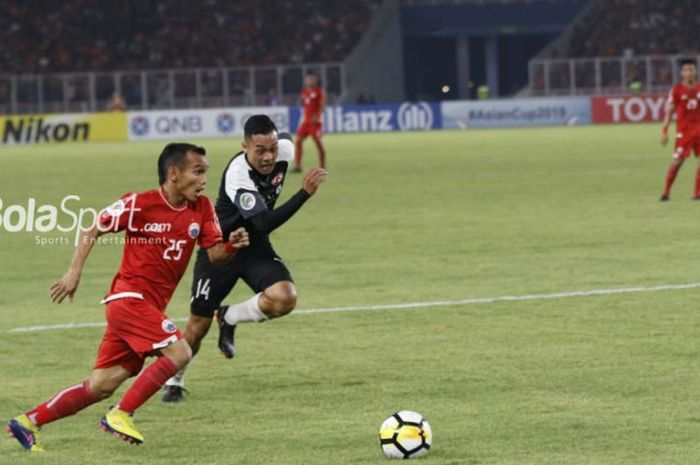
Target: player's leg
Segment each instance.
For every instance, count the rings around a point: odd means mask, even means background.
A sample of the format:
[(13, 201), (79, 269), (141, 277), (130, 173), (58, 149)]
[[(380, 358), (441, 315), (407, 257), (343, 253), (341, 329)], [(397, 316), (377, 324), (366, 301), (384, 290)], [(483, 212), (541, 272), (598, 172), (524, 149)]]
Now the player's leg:
[(677, 176), (678, 172), (686, 159), (690, 154), (690, 147), (683, 146), (682, 142), (677, 142), (672, 162), (668, 169), (664, 191), (660, 199), (662, 201), (666, 201), (670, 199), (671, 188)]
[(314, 126), (314, 128), (311, 134), (313, 140), (317, 148), (318, 153), (319, 157), (319, 167), (326, 169), (326, 154), (325, 149), (322, 142), (322, 128), (320, 124)]
[[(699, 162), (696, 172), (695, 183), (694, 187), (693, 200), (700, 200), (700, 164)], [(696, 158), (700, 160), (700, 135), (694, 137), (693, 144), (693, 150)]]
[[(238, 279), (240, 262), (245, 258), (239, 256), (221, 266), (215, 266), (210, 263), (205, 251), (200, 251), (197, 256), (191, 292), (190, 315), (187, 322), (184, 337), (192, 350), (192, 356), (196, 355), (203, 339), (207, 334), (211, 325), (215, 312), (220, 306), (223, 299), (230, 293)], [(178, 402), (183, 399), (184, 385), (184, 378), (187, 369), (187, 365), (177, 372), (175, 376), (167, 380), (164, 386), (162, 400), (166, 402)], [(223, 353), (228, 359), (234, 355)]]
[(35, 450), (42, 450), (39, 441), (39, 429), (44, 425), (74, 414), (99, 401), (109, 397), (122, 383), (140, 369), (141, 365), (128, 362), (133, 354), (127, 344), (119, 338), (117, 334), (108, 327), (99, 348), (97, 361), (94, 370), (88, 379), (63, 389), (43, 403), (8, 422), (8, 430), (26, 449)]
[(282, 261), (276, 254), (270, 245), (250, 259), (242, 274), (244, 280), (257, 294), (243, 302), (230, 306), (222, 306), (219, 316), (220, 333), (219, 338), (219, 347), (225, 346), (235, 354), (235, 345), (234, 338), (237, 325), (241, 323), (254, 322), (262, 322), (272, 319), (281, 317), (289, 313), (295, 308), (297, 300), (297, 292), (290, 273)]
[(121, 338), (127, 342), (136, 359), (141, 361), (150, 355), (158, 355), (158, 359), (141, 371), (116, 406), (101, 419), (102, 428), (126, 441), (139, 444), (145, 439), (133, 424), (133, 413), (163, 386), (165, 382), (191, 360), (191, 349), (174, 323), (163, 313), (148, 302), (137, 299), (128, 298), (112, 302), (108, 306), (107, 315), (108, 321), (115, 329)]
[(309, 129), (307, 124), (302, 124), (298, 129), (296, 136), (295, 143), (295, 165), (292, 172), (301, 172), (302, 170), (303, 143), (305, 139), (309, 134)]

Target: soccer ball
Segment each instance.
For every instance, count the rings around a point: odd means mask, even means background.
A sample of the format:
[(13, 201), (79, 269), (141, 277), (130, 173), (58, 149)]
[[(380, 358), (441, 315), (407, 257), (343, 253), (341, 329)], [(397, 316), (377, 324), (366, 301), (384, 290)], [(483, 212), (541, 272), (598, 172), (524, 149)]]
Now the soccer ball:
[(396, 413), (385, 420), (380, 427), (379, 435), (380, 445), (384, 454), (388, 458), (393, 458), (406, 459), (419, 457), (426, 454), (431, 447), (433, 438), (431, 426), (419, 413), (407, 410), (403, 410)]

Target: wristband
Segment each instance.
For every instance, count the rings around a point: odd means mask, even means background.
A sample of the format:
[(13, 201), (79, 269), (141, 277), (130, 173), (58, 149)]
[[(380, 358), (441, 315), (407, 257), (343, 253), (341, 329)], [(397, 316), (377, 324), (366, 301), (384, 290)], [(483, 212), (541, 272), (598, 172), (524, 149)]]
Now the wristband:
[(233, 246), (234, 245), (230, 242), (226, 242), (224, 245), (224, 249), (227, 253), (232, 254), (234, 254), (237, 250), (237, 248)]

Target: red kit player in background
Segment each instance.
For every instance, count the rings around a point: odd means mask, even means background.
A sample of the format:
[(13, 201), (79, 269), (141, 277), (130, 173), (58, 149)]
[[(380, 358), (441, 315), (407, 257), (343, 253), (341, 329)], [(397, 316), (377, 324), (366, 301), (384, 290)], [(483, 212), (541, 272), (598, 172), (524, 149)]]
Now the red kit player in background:
[[(88, 379), (60, 391), (44, 403), (9, 421), (8, 430), (26, 450), (42, 451), (38, 436), (39, 428), (48, 423), (72, 415), (94, 403), (107, 398), (128, 378), (138, 375), (121, 400), (101, 420), (102, 429), (132, 443), (143, 443), (144, 437), (134, 426), (132, 416), (135, 410), (149, 399), (168, 379), (189, 362), (192, 352), (178, 329), (164, 312), (180, 279), (185, 272), (195, 244), (207, 250), (212, 263), (223, 264), (233, 257), (237, 249), (248, 245), (248, 235), (243, 227), (231, 232), (227, 243), (223, 244), (221, 230), (213, 207), (209, 199), (201, 194), (206, 184), (207, 159), (203, 148), (189, 144), (167, 144), (158, 161), (159, 189), (136, 194), (127, 194), (102, 212), (96, 225), (82, 235), (68, 270), (50, 289), (51, 300), (60, 304), (67, 296), (72, 300), (77, 289), (85, 262), (97, 238), (107, 232), (126, 231), (123, 258), (119, 269), (104, 300), (107, 325), (92, 373)], [(157, 360), (142, 371), (146, 356), (158, 356)]]
[(297, 133), (295, 152), (295, 163), (294, 172), (301, 172), (302, 155), (303, 149), (303, 142), (306, 137), (311, 136), (317, 147), (320, 161), (319, 166), (324, 169), (326, 168), (325, 157), (325, 150), (321, 141), (322, 135), (322, 116), (325, 109), (326, 101), (325, 91), (320, 87), (318, 77), (312, 72), (308, 72), (304, 81), (305, 86), (300, 95), (304, 110), (303, 118), (298, 128)]
[[(668, 131), (673, 112), (677, 114), (675, 147), (672, 162), (668, 170), (665, 188), (660, 200), (669, 201), (671, 188), (679, 170), (687, 158), (694, 152), (696, 156), (700, 155), (700, 87), (697, 82), (697, 63), (693, 60), (684, 60), (680, 62), (681, 70), (681, 83), (676, 84), (670, 92), (666, 107), (666, 113), (662, 132), (661, 143), (665, 146), (668, 142)], [(697, 168), (693, 200), (700, 200), (700, 167)]]

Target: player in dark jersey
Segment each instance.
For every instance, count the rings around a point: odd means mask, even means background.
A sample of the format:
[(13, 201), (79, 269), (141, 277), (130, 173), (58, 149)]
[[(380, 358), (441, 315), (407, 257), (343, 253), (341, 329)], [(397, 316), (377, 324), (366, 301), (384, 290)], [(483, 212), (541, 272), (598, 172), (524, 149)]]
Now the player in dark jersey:
[[(697, 158), (700, 154), (700, 85), (697, 81), (697, 63), (693, 60), (681, 60), (681, 82), (676, 84), (670, 91), (666, 106), (666, 112), (662, 132), (661, 143), (665, 146), (668, 142), (668, 132), (673, 114), (677, 115), (674, 153), (672, 162), (668, 169), (664, 191), (660, 199), (662, 201), (669, 201), (671, 189), (678, 172), (686, 159), (694, 152)], [(697, 168), (693, 200), (700, 200), (700, 167)]]
[[(82, 235), (69, 269), (50, 289), (51, 300), (60, 304), (66, 297), (72, 299), (79, 285), (82, 270), (96, 239), (107, 232), (125, 231), (124, 253), (120, 267), (105, 298), (107, 327), (98, 351), (97, 361), (89, 378), (62, 390), (45, 402), (9, 421), (7, 430), (26, 450), (43, 451), (39, 441), (39, 430), (43, 425), (74, 414), (97, 402), (110, 397), (119, 386), (130, 377), (138, 375), (117, 405), (111, 408), (101, 420), (102, 429), (128, 442), (141, 443), (144, 439), (133, 423), (133, 412), (159, 390), (164, 382), (190, 361), (191, 350), (178, 329), (163, 312), (187, 266), (192, 252), (197, 242), (214, 263), (222, 264), (233, 256), (237, 249), (248, 245), (248, 234), (241, 228), (227, 234), (228, 242), (222, 244), (222, 234), (211, 201), (201, 194), (206, 182), (207, 163), (204, 148), (181, 143), (167, 145), (157, 161), (161, 189), (125, 195), (100, 215), (98, 223)], [(141, 371), (147, 356), (158, 356), (157, 360)]]
[[(214, 314), (217, 310), (220, 327), (219, 348), (228, 359), (235, 355), (233, 335), (237, 324), (247, 322), (259, 322), (284, 316), (293, 310), (296, 304), (297, 292), (289, 271), (271, 245), (269, 234), (290, 219), (317, 190), (318, 186), (326, 179), (326, 171), (320, 168), (312, 169), (304, 176), (302, 188), (281, 206), (274, 208), (284, 183), (287, 171), (294, 158), (294, 146), (288, 134), (280, 133), (267, 115), (253, 115), (245, 122), (243, 150), (233, 157), (224, 171), (215, 208), (224, 234), (243, 226), (250, 234), (250, 246), (221, 268), (212, 266), (204, 250), (197, 252), (191, 298), (191, 313), (186, 326), (185, 337), (196, 354), (211, 325)], [(250, 299), (230, 307), (221, 305), (240, 278), (257, 294)], [(164, 402), (177, 402), (182, 399), (184, 369), (166, 383), (163, 396)]]

